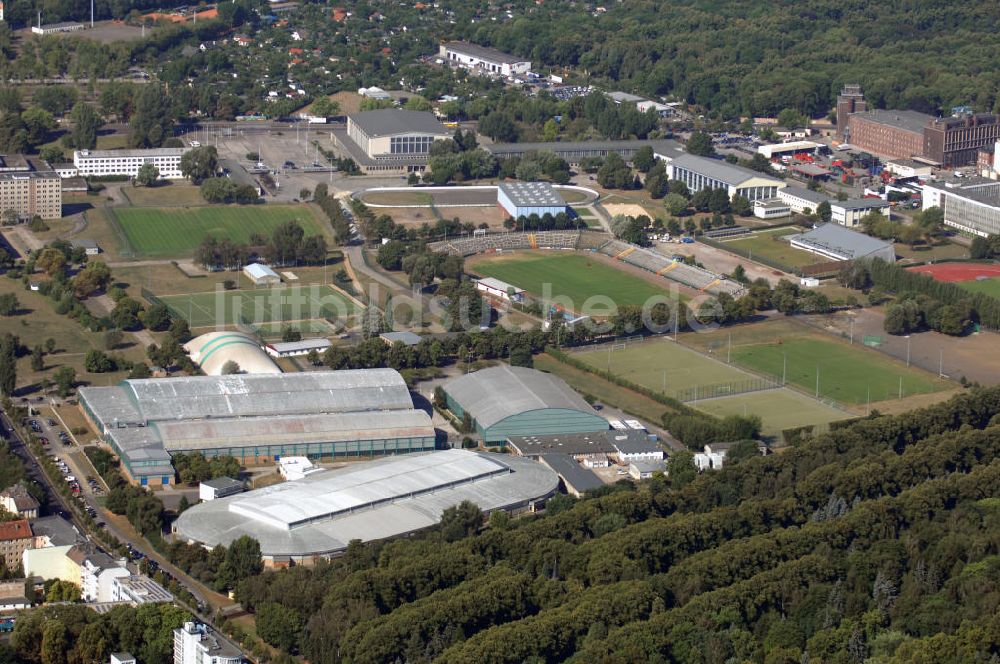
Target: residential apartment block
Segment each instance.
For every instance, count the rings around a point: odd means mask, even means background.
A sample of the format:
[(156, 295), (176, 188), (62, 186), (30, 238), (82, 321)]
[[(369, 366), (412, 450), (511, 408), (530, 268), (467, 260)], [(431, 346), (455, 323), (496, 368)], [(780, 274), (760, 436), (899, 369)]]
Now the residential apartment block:
[(21, 220), (26, 220), (36, 215), (44, 219), (59, 219), (62, 215), (62, 179), (54, 172), (30, 172), (0, 173), (0, 213), (15, 212)]

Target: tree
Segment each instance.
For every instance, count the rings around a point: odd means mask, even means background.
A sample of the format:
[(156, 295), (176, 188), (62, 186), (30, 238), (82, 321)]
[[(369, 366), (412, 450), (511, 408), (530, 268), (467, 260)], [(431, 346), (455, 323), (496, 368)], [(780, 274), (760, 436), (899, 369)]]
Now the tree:
[(510, 115), (498, 111), (494, 111), (480, 119), (479, 132), (489, 137), (497, 142), (513, 142), (517, 140), (518, 132), (516, 125)]
[(639, 149), (633, 157), (633, 164), (636, 169), (643, 173), (648, 173), (656, 162), (656, 159), (652, 147), (647, 145)]
[(53, 379), (57, 387), (59, 396), (66, 398), (71, 393), (76, 381), (76, 372), (72, 367), (62, 366), (54, 374)]
[(77, 102), (74, 106), (70, 115), (72, 126), (68, 141), (70, 147), (78, 149), (94, 149), (96, 145), (97, 135), (102, 123), (101, 118), (91, 105), (83, 102)]
[(38, 107), (25, 110), (21, 115), (21, 119), (24, 124), (27, 135), (27, 141), (34, 146), (47, 141), (49, 132), (53, 131), (58, 126), (51, 113)]
[(106, 350), (113, 350), (122, 342), (123, 336), (122, 332), (117, 329), (112, 329), (105, 332), (103, 339), (103, 344)]
[(130, 120), (129, 146), (136, 148), (149, 148), (160, 147), (166, 139), (170, 137), (170, 129), (172, 124), (170, 102), (170, 97), (158, 85), (148, 84), (141, 87), (135, 98), (135, 108)]
[(792, 129), (806, 127), (809, 125), (809, 118), (799, 111), (795, 109), (786, 108), (780, 111), (776, 117), (778, 125), (787, 129)]
[(482, 512), (476, 504), (468, 500), (464, 500), (458, 505), (447, 508), (442, 512), (440, 527), (442, 539), (447, 542), (453, 542), (464, 538), (476, 533), (482, 524), (483, 518)]
[(223, 564), (224, 569), (219, 571), (229, 584), (225, 587), (232, 587), (240, 581), (260, 574), (263, 569), (260, 546), (257, 540), (246, 535), (243, 535), (232, 542), (227, 550)]
[(158, 303), (150, 305), (143, 314), (142, 319), (144, 326), (148, 329), (156, 331), (161, 331), (168, 328), (171, 322), (169, 311), (165, 305)]
[(75, 602), (80, 600), (81, 596), (81, 587), (71, 582), (57, 579), (48, 587), (45, 598), (47, 602)]
[(290, 326), (284, 326), (281, 334), (283, 342), (293, 342), (300, 341), (302, 337), (301, 329)]
[(199, 185), (215, 176), (218, 170), (218, 156), (215, 146), (201, 146), (187, 151), (182, 156), (180, 162), (180, 169), (182, 174), (191, 180), (193, 184)]
[(340, 107), (339, 103), (326, 96), (321, 96), (313, 102), (310, 111), (314, 116), (325, 118), (333, 117), (340, 114)]
[(148, 187), (152, 186), (158, 179), (160, 175), (158, 168), (151, 162), (143, 163), (138, 170), (135, 180), (136, 185)]
[(693, 132), (687, 143), (686, 149), (689, 154), (700, 156), (713, 156), (715, 153), (711, 136), (702, 132)]
[(832, 219), (832, 210), (829, 202), (825, 200), (818, 204), (816, 210), (816, 214), (819, 219), (825, 223), (828, 222)]
[(70, 650), (70, 643), (67, 637), (66, 625), (61, 620), (49, 620), (44, 623), (40, 650), (41, 664), (67, 664), (68, 660), (67, 654)]
[(267, 602), (257, 607), (255, 614), (255, 622), (258, 635), (268, 643), (286, 652), (293, 652), (298, 643), (302, 626), (302, 618), (296, 610), (275, 602)]
[(0, 296), (0, 316), (12, 316), (19, 310), (19, 302), (16, 295), (13, 293), (6, 293), (1, 295)]
[(4, 396), (9, 397), (13, 395), (16, 384), (16, 360), (19, 342), (18, 339), (9, 333), (4, 333), (0, 340), (0, 393)]
[(741, 195), (736, 195), (732, 197), (731, 208), (733, 213), (743, 217), (750, 216), (753, 212), (753, 207), (749, 199)]
[(45, 366), (42, 346), (37, 345), (33, 348), (31, 360), (31, 367), (33, 371), (38, 372), (43, 371)]
[(224, 364), (221, 369), (221, 375), (230, 375), (240, 373), (241, 369), (239, 365), (236, 361), (232, 360), (227, 360)]
[(529, 367), (533, 367), (533, 358), (530, 346), (526, 342), (512, 346), (510, 353), (510, 362), (511, 366)]
[(697, 477), (697, 469), (694, 462), (694, 455), (688, 451), (679, 451), (672, 454), (668, 457), (667, 468), (667, 475), (672, 486), (676, 489), (682, 488)]
[(35, 260), (35, 266), (44, 271), (51, 276), (53, 276), (62, 271), (66, 263), (66, 258), (62, 251), (52, 247), (48, 247), (41, 250)]
[(678, 216), (684, 213), (688, 207), (688, 203), (687, 199), (680, 195), (675, 193), (669, 193), (664, 198), (664, 205), (669, 213), (673, 216)]
[(77, 297), (84, 298), (96, 292), (106, 288), (112, 277), (111, 271), (103, 261), (91, 261), (73, 278), (73, 290)]

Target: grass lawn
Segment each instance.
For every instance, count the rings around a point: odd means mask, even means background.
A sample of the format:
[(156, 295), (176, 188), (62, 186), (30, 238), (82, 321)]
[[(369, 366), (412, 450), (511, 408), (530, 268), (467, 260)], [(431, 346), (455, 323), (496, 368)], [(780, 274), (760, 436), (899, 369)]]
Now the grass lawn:
[(616, 375), (655, 391), (665, 392), (668, 396), (678, 397), (680, 392), (686, 388), (747, 381), (755, 378), (741, 370), (701, 354), (667, 339), (657, 339), (629, 345), (623, 350), (613, 350), (613, 345), (600, 349), (574, 354), (575, 358), (602, 370), (612, 370)]
[(163, 303), (176, 315), (186, 318), (192, 328), (224, 326), (241, 322), (241, 318), (259, 324), (270, 324), (265, 332), (287, 322), (329, 318), (337, 320), (340, 325), (346, 324), (359, 310), (358, 306), (341, 293), (330, 287), (319, 284), (310, 285), (243, 290), (203, 292), (160, 296)]
[(311, 208), (304, 205), (253, 205), (249, 206), (213, 206), (186, 208), (114, 208), (112, 212), (122, 229), (132, 251), (137, 255), (162, 257), (191, 255), (207, 234), (246, 243), (254, 233), (270, 235), (276, 227), (292, 219), (299, 220), (308, 235), (325, 234), (324, 227), (315, 217)]
[(903, 396), (939, 391), (948, 387), (947, 383), (921, 370), (906, 367), (879, 354), (873, 350), (818, 338), (804, 333), (801, 337), (780, 339), (776, 342), (740, 346), (734, 337), (732, 355), (733, 361), (756, 371), (780, 377), (785, 365), (787, 381), (813, 393), (817, 386), (817, 371), (819, 374), (819, 396), (850, 404), (864, 404), (869, 398), (873, 402), (900, 397), (900, 386)]
[[(667, 288), (659, 288), (641, 278), (615, 268), (587, 255), (564, 253), (532, 253), (487, 258), (476, 262), (469, 269), (482, 275), (496, 278), (524, 289), (534, 296), (549, 301), (554, 301), (565, 309), (595, 316), (607, 316), (611, 313), (608, 299), (616, 305), (641, 305), (653, 296), (669, 296)], [(594, 296), (603, 296), (599, 300), (591, 301)]]
[(777, 389), (734, 396), (700, 401), (691, 405), (704, 412), (720, 417), (731, 415), (755, 414), (762, 418), (762, 432), (765, 436), (778, 438), (782, 430), (799, 426), (816, 425), (818, 430), (823, 431), (830, 422), (854, 416), (828, 406), (789, 389)]
[(996, 298), (1000, 298), (1000, 279), (996, 278), (991, 278), (980, 280), (973, 280), (962, 282), (957, 282), (957, 285), (968, 291), (976, 293), (982, 293)]
[(792, 247), (789, 242), (779, 238), (799, 233), (800, 229), (784, 227), (771, 231), (763, 231), (755, 233), (750, 236), (724, 242), (726, 246), (735, 248), (750, 252), (751, 258), (760, 258), (780, 263), (792, 267), (800, 267), (822, 262), (822, 257)]
[(908, 245), (898, 242), (894, 244), (894, 252), (904, 260), (922, 261), (939, 260), (947, 258), (960, 259), (969, 259), (969, 251), (966, 247), (946, 241), (933, 246), (919, 245), (912, 248)]
[(590, 196), (583, 192), (570, 189), (558, 189), (558, 192), (566, 202), (568, 204), (582, 203), (589, 200)]
[(130, 185), (124, 185), (121, 190), (133, 206), (146, 207), (178, 207), (201, 206), (206, 204), (199, 187), (180, 181), (161, 181), (156, 187), (137, 187)]

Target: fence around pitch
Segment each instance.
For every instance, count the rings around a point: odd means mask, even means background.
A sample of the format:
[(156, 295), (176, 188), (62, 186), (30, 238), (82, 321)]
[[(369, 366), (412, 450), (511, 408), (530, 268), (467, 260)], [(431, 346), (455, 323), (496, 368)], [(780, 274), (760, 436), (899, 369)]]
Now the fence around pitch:
[(721, 242), (714, 239), (702, 236), (698, 236), (696, 240), (701, 243), (753, 261), (796, 276), (801, 276), (801, 269), (783, 263), (760, 255), (751, 255), (750, 251), (733, 245), (728, 243)]
[(757, 377), (745, 380), (697, 386), (675, 390), (672, 396), (679, 401), (684, 403), (708, 399), (731, 396), (753, 392), (775, 389), (781, 387), (780, 381), (764, 377)]

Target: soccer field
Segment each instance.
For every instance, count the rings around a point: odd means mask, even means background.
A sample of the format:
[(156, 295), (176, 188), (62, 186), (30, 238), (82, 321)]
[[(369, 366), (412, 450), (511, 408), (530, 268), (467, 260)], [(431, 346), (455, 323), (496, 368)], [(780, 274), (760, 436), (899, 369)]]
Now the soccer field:
[(632, 382), (675, 398), (683, 398), (683, 394), (695, 388), (724, 384), (737, 384), (757, 379), (742, 370), (707, 357), (667, 339), (658, 339), (627, 345), (623, 350), (612, 344), (596, 350), (576, 353), (573, 357), (604, 371), (609, 370), (615, 374)]
[[(522, 288), (537, 298), (545, 298), (547, 284), (549, 299), (560, 298), (559, 304), (568, 310), (589, 315), (604, 316), (610, 315), (607, 298), (616, 305), (641, 305), (654, 296), (669, 296), (666, 280), (662, 289), (642, 279), (608, 265), (595, 258), (578, 253), (531, 254), (492, 257), (474, 262), (468, 269), (484, 276), (493, 277)], [(587, 301), (594, 296), (605, 296), (595, 300)]]
[(792, 247), (788, 241), (780, 239), (800, 232), (798, 228), (783, 228), (772, 231), (761, 231), (739, 239), (725, 241), (725, 246), (739, 249), (749, 252), (751, 259), (759, 259), (768, 260), (791, 267), (801, 267), (821, 262), (823, 258), (805, 251)]
[(762, 434), (771, 437), (779, 437), (782, 430), (800, 426), (817, 425), (817, 430), (824, 431), (830, 422), (849, 418), (853, 416), (788, 389), (776, 389), (702, 401), (692, 404), (696, 408), (704, 412), (720, 417), (731, 415), (758, 415), (762, 421)]
[(738, 336), (734, 334), (732, 356), (734, 362), (756, 371), (780, 378), (784, 374), (788, 383), (796, 385), (810, 393), (818, 392), (819, 396), (850, 404), (861, 404), (904, 396), (938, 391), (949, 386), (947, 382), (923, 371), (893, 361), (870, 349), (817, 338), (805, 334), (800, 337), (781, 339), (775, 342), (739, 345)]
[(1000, 299), (1000, 278), (988, 278), (990, 279), (974, 280), (957, 282), (957, 285), (966, 290), (972, 292), (985, 294), (992, 297)]
[(176, 315), (187, 319), (191, 328), (222, 326), (248, 322), (257, 325), (267, 325), (269, 329), (287, 322), (332, 318), (340, 325), (347, 325), (350, 319), (360, 313), (361, 309), (341, 293), (328, 286), (314, 284), (267, 289), (222, 291), (160, 296), (159, 299)]
[(253, 234), (260, 234), (270, 237), (275, 228), (290, 220), (298, 220), (307, 235), (323, 234), (322, 227), (309, 207), (300, 205), (251, 205), (247, 206), (209, 206), (185, 208), (112, 208), (113, 216), (121, 227), (129, 247), (122, 248), (143, 256), (179, 256), (191, 254), (207, 235), (239, 242), (248, 242)]

